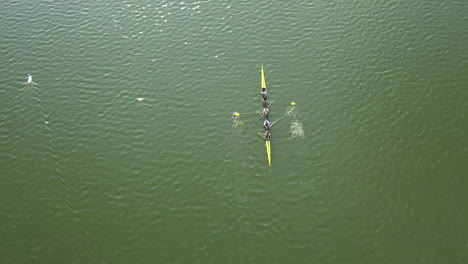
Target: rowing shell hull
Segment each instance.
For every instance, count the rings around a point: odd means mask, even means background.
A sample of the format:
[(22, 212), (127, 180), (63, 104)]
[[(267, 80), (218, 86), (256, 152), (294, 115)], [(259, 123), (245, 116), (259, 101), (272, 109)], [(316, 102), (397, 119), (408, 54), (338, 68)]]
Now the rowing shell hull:
[(268, 140), (265, 141), (267, 155), (269, 166), (270, 168), (271, 166), (271, 142)]
[[(270, 168), (271, 166), (271, 142), (268, 140), (266, 140), (265, 143), (267, 155), (269, 166)], [(263, 88), (267, 89), (266, 84), (264, 69), (263, 64), (261, 67), (261, 91)]]
[(263, 65), (262, 64), (261, 71), (261, 88), (265, 88), (266, 90), (266, 83), (264, 71)]

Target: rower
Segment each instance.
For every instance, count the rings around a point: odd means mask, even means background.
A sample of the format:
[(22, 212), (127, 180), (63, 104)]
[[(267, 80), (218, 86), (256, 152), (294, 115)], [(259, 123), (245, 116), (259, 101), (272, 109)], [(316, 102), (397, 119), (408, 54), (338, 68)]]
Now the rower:
[(261, 90), (261, 92), (262, 98), (266, 100), (267, 98), (267, 92), (266, 88), (263, 87)]
[(269, 120), (265, 118), (264, 123), (264, 127), (266, 131), (270, 129), (270, 124)]
[(269, 130), (266, 130), (264, 134), (265, 140), (270, 140), (270, 134)]
[(269, 113), (269, 109), (266, 107), (262, 109), (263, 116), (264, 118), (268, 118)]
[(264, 108), (268, 107), (268, 101), (266, 100), (267, 99), (262, 97), (262, 104)]

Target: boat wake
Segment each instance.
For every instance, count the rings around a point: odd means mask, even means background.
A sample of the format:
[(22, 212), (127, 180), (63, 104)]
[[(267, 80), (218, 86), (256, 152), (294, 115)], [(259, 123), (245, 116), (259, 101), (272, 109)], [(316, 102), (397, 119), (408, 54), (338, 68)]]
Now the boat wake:
[(302, 123), (296, 120), (295, 120), (291, 122), (291, 124), (290, 131), (292, 139), (299, 137), (304, 138), (304, 132), (303, 128)]
[(290, 118), (290, 128), (291, 138), (293, 139), (298, 137), (303, 138), (304, 138), (304, 132), (302, 123), (298, 120), (297, 106), (291, 106), (289, 112), (288, 110), (288, 114)]

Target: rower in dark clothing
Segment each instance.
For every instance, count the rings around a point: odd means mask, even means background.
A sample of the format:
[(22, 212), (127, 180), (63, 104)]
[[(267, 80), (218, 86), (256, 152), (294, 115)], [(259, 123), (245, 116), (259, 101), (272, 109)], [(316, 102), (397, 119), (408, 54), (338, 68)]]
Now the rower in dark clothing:
[(266, 99), (262, 98), (262, 104), (264, 108), (268, 107), (268, 101)]
[(265, 100), (267, 100), (267, 92), (266, 88), (262, 88), (261, 91), (262, 98)]
[(270, 134), (269, 130), (266, 130), (264, 134), (265, 140), (270, 140)]

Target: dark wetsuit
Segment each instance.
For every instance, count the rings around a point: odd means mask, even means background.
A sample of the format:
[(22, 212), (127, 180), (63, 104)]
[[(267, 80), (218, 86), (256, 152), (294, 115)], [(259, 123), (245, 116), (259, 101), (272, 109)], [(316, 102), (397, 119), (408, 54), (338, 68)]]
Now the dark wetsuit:
[(262, 99), (262, 104), (264, 108), (268, 107), (268, 103), (266, 99)]
[(261, 91), (262, 98), (265, 100), (267, 100), (267, 92), (265, 88), (262, 88)]

